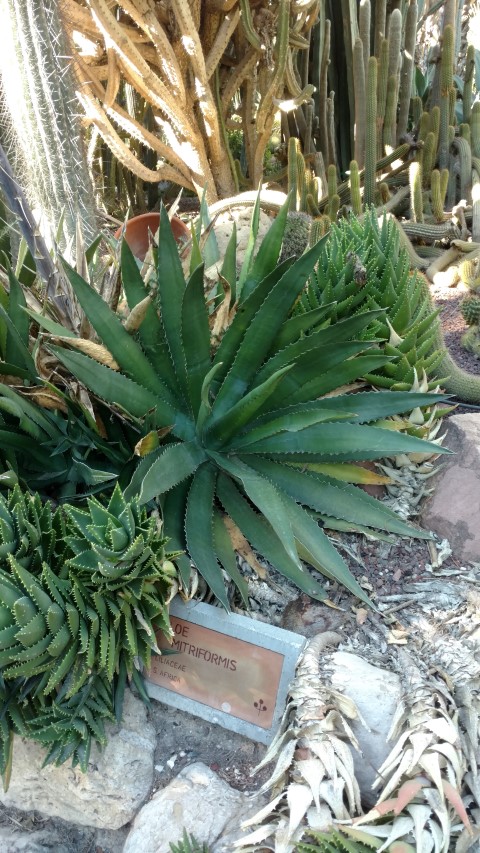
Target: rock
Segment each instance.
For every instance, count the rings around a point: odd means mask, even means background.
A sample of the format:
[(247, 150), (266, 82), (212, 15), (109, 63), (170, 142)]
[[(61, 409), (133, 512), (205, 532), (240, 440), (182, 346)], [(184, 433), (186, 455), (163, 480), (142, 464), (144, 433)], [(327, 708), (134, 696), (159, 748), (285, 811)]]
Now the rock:
[(463, 414), (450, 417), (447, 422), (447, 431), (444, 446), (455, 452), (455, 456), (442, 458), (442, 467), (430, 482), (434, 489), (433, 495), (426, 503), (421, 514), (421, 524), (425, 529), (434, 531), (441, 539), (448, 538), (455, 557), (465, 561), (480, 562), (480, 526), (478, 521), (480, 517), (480, 414)]
[(72, 768), (69, 762), (59, 767), (50, 765), (42, 769), (46, 751), (33, 741), (15, 737), (12, 778), (7, 792), (0, 791), (0, 799), (2, 803), (25, 811), (36, 810), (43, 814), (86, 826), (111, 829), (117, 829), (132, 820), (149, 793), (153, 782), (155, 738), (154, 728), (147, 722), (145, 705), (129, 691), (125, 691), (124, 716), (121, 726), (109, 726), (107, 745), (102, 753), (95, 745), (92, 749), (88, 773), (83, 773), (78, 767)]
[(63, 844), (56, 834), (48, 831), (24, 832), (8, 829), (10, 828), (0, 827), (0, 850), (4, 853), (71, 853), (71, 849), (67, 845)]
[(303, 594), (298, 598), (287, 603), (283, 611), (280, 623), (280, 627), (300, 634), (305, 637), (310, 638), (327, 631), (339, 631), (348, 623), (353, 624), (353, 617), (344, 611), (336, 610), (313, 600), (307, 594)]
[(352, 750), (356, 774), (363, 800), (370, 806), (376, 801), (376, 795), (371, 789), (377, 770), (382, 764), (393, 747), (394, 743), (386, 741), (396, 709), (402, 697), (402, 689), (399, 677), (395, 673), (373, 666), (360, 657), (350, 653), (339, 651), (332, 654), (331, 659), (333, 670), (331, 678), (332, 686), (344, 693), (354, 701), (367, 725), (368, 729), (359, 721), (353, 721), (352, 728), (359, 742), (363, 755), (361, 757), (356, 750)]
[(178, 842), (182, 836), (184, 828), (195, 837), (200, 844), (205, 843), (212, 847), (212, 853), (231, 853), (234, 840), (242, 835), (239, 829), (235, 835), (236, 828), (254, 806), (256, 812), (261, 806), (257, 800), (254, 804), (247, 799), (247, 795), (233, 789), (204, 764), (199, 762), (183, 769), (171, 783), (156, 793), (148, 803), (138, 813), (123, 849), (123, 853), (170, 853), (170, 844)]

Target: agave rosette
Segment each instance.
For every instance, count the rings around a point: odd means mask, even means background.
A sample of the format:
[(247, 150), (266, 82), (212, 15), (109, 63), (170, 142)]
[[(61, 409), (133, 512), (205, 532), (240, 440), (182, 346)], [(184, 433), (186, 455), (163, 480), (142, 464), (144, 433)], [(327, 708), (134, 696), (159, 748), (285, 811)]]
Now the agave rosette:
[[(406, 536), (428, 536), (406, 524), (367, 494), (322, 472), (322, 464), (376, 459), (400, 453), (424, 452), (433, 449), (420, 439), (375, 426), (376, 421), (443, 399), (426, 394), (380, 392), (328, 397), (323, 396), (390, 361), (372, 342), (356, 339), (381, 310), (359, 314), (327, 326), (324, 306), (290, 318), (290, 312), (323, 250), (322, 241), (294, 262), (277, 263), (287, 212), (286, 205), (264, 237), (256, 256), (236, 283), (235, 247), (229, 246), (222, 271), (236, 295), (236, 312), (217, 349), (212, 349), (202, 264), (195, 268), (186, 282), (165, 209), (162, 213), (158, 253), (156, 303), (149, 304), (147, 289), (126, 243), (122, 248), (122, 281), (130, 311), (143, 301), (144, 317), (133, 336), (92, 287), (70, 268), (68, 274), (77, 297), (99, 339), (119, 366), (117, 371), (72, 348), (51, 347), (64, 366), (93, 393), (136, 423), (140, 434), (152, 437), (125, 493), (128, 498), (138, 493), (141, 505), (160, 498), (166, 533), (175, 549), (185, 550), (220, 601), (228, 607), (222, 569), (245, 591), (223, 516), (228, 514), (252, 547), (302, 590), (322, 600), (327, 592), (304, 567), (303, 560), (365, 600), (365, 594), (317, 522), (316, 514), (353, 523)], [(178, 564), (185, 580), (191, 568), (187, 557)]]

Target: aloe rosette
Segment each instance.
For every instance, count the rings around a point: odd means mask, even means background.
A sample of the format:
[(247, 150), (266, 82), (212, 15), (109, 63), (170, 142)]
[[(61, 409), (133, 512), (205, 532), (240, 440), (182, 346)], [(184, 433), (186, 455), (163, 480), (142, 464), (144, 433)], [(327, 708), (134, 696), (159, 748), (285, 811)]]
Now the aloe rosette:
[(443, 451), (419, 439), (374, 425), (377, 420), (437, 402), (441, 396), (396, 392), (325, 395), (389, 362), (374, 342), (357, 340), (372, 320), (383, 315), (381, 310), (368, 311), (325, 326), (328, 310), (325, 305), (292, 318), (291, 311), (323, 251), (323, 240), (298, 259), (277, 264), (287, 213), (285, 205), (264, 238), (255, 257), (235, 282), (235, 247), (229, 246), (222, 273), (236, 293), (235, 314), (218, 347), (213, 346), (201, 263), (185, 279), (166, 211), (162, 209), (157, 265), (157, 290), (152, 297), (126, 244), (122, 246), (122, 281), (130, 312), (142, 302), (143, 319), (133, 335), (87, 282), (72, 269), (66, 269), (78, 300), (102, 344), (111, 355), (118, 370), (100, 363), (77, 349), (50, 346), (64, 367), (96, 395), (138, 425), (142, 457), (125, 494), (128, 499), (137, 494), (142, 505), (161, 500), (166, 534), (174, 547), (189, 555), (178, 563), (183, 576), (188, 577), (191, 559), (223, 605), (228, 607), (222, 569), (244, 590), (224, 516), (228, 514), (250, 544), (278, 570), (311, 596), (324, 599), (327, 593), (302, 563), (306, 562), (364, 599), (365, 595), (314, 517), (334, 518), (406, 536), (428, 536), (406, 524), (372, 497), (324, 473), (323, 465), (373, 459), (406, 452)]
[(147, 699), (138, 667), (140, 663), (149, 666), (152, 651), (157, 651), (155, 629), (171, 634), (167, 604), (176, 590), (176, 569), (165, 550), (166, 539), (158, 519), (139, 506), (138, 498), (127, 501), (117, 485), (106, 507), (92, 497), (84, 511), (64, 504), (52, 514), (49, 504), (43, 504), (38, 495), (23, 495), (17, 486), (7, 499), (0, 498), (0, 771), (8, 784), (13, 732), (35, 739), (48, 748), (46, 760), (61, 763), (70, 757), (86, 770), (92, 739), (105, 744), (104, 721), (120, 716), (127, 677), (133, 679), (142, 696)]

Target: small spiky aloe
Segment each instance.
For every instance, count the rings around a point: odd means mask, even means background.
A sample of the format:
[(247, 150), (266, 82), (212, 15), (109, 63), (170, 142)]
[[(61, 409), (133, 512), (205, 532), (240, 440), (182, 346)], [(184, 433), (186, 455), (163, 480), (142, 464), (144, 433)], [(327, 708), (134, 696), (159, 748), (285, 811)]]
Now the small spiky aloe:
[(168, 602), (176, 590), (176, 570), (165, 552), (165, 540), (156, 516), (148, 517), (135, 498), (127, 502), (117, 485), (107, 507), (92, 497), (85, 511), (63, 504), (54, 513), (38, 496), (22, 495), (17, 486), (7, 500), (0, 497), (0, 742), (0, 770), (8, 784), (13, 732), (17, 732), (48, 746), (46, 761), (64, 762), (69, 756), (85, 770), (92, 740), (105, 743), (103, 721), (119, 716), (127, 677), (132, 678), (142, 696), (146, 698), (138, 665), (149, 665), (152, 650), (158, 652), (154, 633), (157, 628), (169, 636)]
[[(130, 309), (144, 302), (145, 311), (134, 338), (96, 292), (72, 269), (67, 270), (76, 294), (93, 328), (118, 366), (116, 370), (66, 346), (51, 348), (66, 368), (99, 397), (128, 416), (149, 439), (140, 450), (142, 457), (125, 494), (130, 497), (138, 493), (141, 505), (160, 498), (167, 532), (173, 547), (186, 551), (220, 601), (229, 607), (222, 576), (222, 567), (245, 592), (223, 514), (228, 514), (247, 540), (284, 574), (308, 594), (324, 599), (327, 593), (303, 567), (303, 559), (365, 600), (366, 596), (314, 518), (311, 511), (407, 535), (425, 535), (404, 524), (375, 500), (352, 486), (333, 480), (316, 468), (321, 463), (370, 459), (427, 449), (418, 439), (376, 426), (378, 419), (436, 402), (430, 395), (375, 393), (321, 398), (327, 393), (390, 361), (388, 355), (370, 351), (372, 342), (355, 340), (373, 320), (383, 317), (382, 308), (324, 327), (330, 309), (321, 307), (297, 317), (288, 317), (324, 249), (321, 241), (296, 261), (277, 264), (287, 215), (286, 205), (269, 229), (253, 261), (254, 241), (237, 283), (235, 279), (236, 262), (229, 263), (237, 300), (231, 321), (218, 347), (212, 342), (202, 266), (197, 266), (186, 283), (166, 212), (162, 210), (159, 241), (155, 303), (145, 304), (148, 292), (126, 244), (122, 250), (122, 283)], [(188, 576), (190, 568), (188, 558), (179, 567)], [(258, 223), (258, 204), (252, 220)]]
[(68, 530), (66, 541), (74, 556), (67, 561), (72, 587), (72, 595), (79, 608), (90, 601), (99, 617), (99, 668), (111, 672), (109, 635), (113, 630), (117, 637), (116, 656), (124, 654), (129, 672), (134, 670), (134, 657), (138, 657), (147, 667), (150, 662), (151, 651), (156, 649), (155, 626), (170, 637), (171, 630), (168, 614), (168, 602), (177, 589), (172, 580), (177, 571), (165, 554), (166, 539), (161, 530), (161, 524), (156, 514), (148, 516), (145, 508), (141, 508), (137, 498), (127, 501), (117, 485), (106, 508), (95, 498), (89, 499), (87, 511), (66, 505), (65, 512), (68, 518)]
[(379, 225), (375, 211), (366, 212), (363, 223), (353, 216), (332, 227), (329, 238), (320, 257), (318, 267), (295, 307), (294, 313), (299, 315), (324, 306), (325, 316), (337, 321), (359, 313), (381, 308), (385, 312), (372, 318), (360, 334), (361, 338), (379, 342), (381, 349), (389, 358), (388, 362), (371, 371), (366, 369), (364, 377), (374, 385), (395, 390), (408, 390), (413, 385), (416, 371), (419, 377), (424, 370), (431, 381), (430, 387), (438, 386), (439, 380), (432, 381), (435, 371), (442, 359), (442, 352), (437, 348), (438, 330), (438, 311), (432, 311), (430, 301), (426, 298), (418, 274), (411, 274), (407, 252), (400, 247), (398, 229), (386, 216)]

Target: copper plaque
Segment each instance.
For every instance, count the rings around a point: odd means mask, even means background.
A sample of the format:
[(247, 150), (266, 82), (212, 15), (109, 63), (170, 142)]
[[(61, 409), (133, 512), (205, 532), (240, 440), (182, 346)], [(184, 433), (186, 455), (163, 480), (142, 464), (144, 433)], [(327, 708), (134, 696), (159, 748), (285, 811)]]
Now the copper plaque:
[[(203, 604), (175, 604), (170, 615), (174, 638), (171, 645), (160, 632), (157, 637), (158, 648), (173, 649), (176, 654), (153, 657), (150, 671), (146, 674), (150, 695), (168, 702), (169, 693), (173, 699), (169, 703), (254, 737), (251, 733), (255, 729), (264, 731), (265, 735), (255, 738), (267, 742), (267, 734), (278, 719), (299, 652), (304, 644), (304, 638), (242, 616), (226, 614), (218, 608)], [(292, 636), (294, 649), (292, 654)]]

